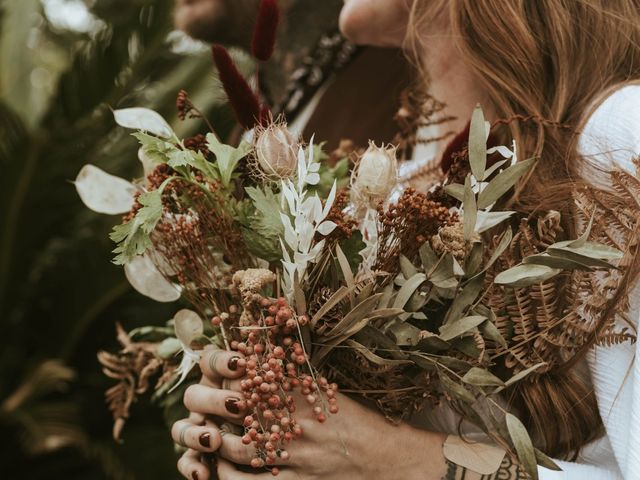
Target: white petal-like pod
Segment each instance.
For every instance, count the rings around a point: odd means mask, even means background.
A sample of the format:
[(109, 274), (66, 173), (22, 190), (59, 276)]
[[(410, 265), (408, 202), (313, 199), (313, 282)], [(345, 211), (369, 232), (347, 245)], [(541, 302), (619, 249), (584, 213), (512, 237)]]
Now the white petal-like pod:
[(182, 309), (175, 314), (173, 319), (176, 326), (174, 326), (176, 335), (185, 349), (189, 349), (192, 341), (197, 338), (203, 335), (204, 327), (202, 320), (196, 312), (188, 309)]
[(171, 283), (161, 274), (147, 254), (137, 256), (124, 267), (126, 277), (135, 290), (142, 294), (159, 302), (172, 302), (180, 299), (180, 292), (176, 285)]
[(126, 213), (130, 211), (133, 203), (133, 197), (136, 191), (136, 187), (131, 183), (121, 178), (109, 174), (94, 165), (87, 164), (80, 171), (74, 183), (77, 191), (81, 199), (86, 206), (95, 212), (113, 215)]
[(143, 167), (145, 179), (150, 174), (151, 174), (158, 164), (156, 163), (145, 153), (143, 148), (138, 149), (138, 157)]
[(114, 117), (117, 124), (123, 127), (137, 130), (141, 130), (163, 138), (171, 138), (175, 136), (173, 130), (160, 114), (152, 110), (144, 108), (128, 108), (113, 111)]

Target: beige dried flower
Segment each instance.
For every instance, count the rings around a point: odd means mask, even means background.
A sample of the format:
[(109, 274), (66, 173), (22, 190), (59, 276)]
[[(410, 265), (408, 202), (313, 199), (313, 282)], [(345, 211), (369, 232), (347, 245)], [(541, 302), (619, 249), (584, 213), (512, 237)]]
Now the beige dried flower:
[(358, 208), (366, 207), (373, 208), (380, 202), (385, 201), (397, 184), (397, 170), (396, 147), (377, 147), (374, 142), (370, 142), (369, 147), (362, 156), (357, 166), (352, 175), (351, 183), (354, 202)]
[(255, 145), (255, 159), (261, 171), (268, 177), (287, 178), (294, 174), (296, 170), (298, 158), (299, 144), (298, 140), (288, 129), (286, 124), (281, 122), (275, 122), (265, 127), (257, 130)]
[[(438, 230), (438, 233), (431, 238), (431, 245), (433, 249), (438, 255), (442, 255), (446, 253), (451, 253), (458, 262), (462, 262), (465, 258), (466, 254), (466, 243), (464, 237), (464, 227), (463, 223), (458, 221), (450, 225), (445, 225)], [(480, 238), (476, 233), (472, 241)]]
[(236, 272), (233, 277), (233, 282), (240, 290), (243, 295), (251, 295), (260, 292), (264, 286), (272, 283), (276, 280), (276, 276), (272, 271), (265, 269), (248, 269), (246, 270), (241, 270)]

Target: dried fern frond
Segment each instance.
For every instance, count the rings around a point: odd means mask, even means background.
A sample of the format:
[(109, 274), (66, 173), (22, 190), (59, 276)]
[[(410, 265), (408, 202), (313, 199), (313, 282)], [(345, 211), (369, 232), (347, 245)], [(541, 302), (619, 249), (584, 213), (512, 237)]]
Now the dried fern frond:
[(161, 380), (166, 378), (168, 372), (172, 372), (175, 367), (156, 355), (157, 343), (141, 342), (134, 342), (123, 328), (117, 323), (118, 339), (123, 348), (119, 353), (113, 353), (102, 351), (97, 354), (98, 359), (105, 375), (119, 381), (105, 392), (105, 399), (114, 419), (113, 438), (118, 441), (128, 417), (131, 406), (138, 396), (147, 392), (152, 388), (159, 388), (163, 382), (159, 380), (152, 384), (152, 377), (158, 374), (163, 374)]

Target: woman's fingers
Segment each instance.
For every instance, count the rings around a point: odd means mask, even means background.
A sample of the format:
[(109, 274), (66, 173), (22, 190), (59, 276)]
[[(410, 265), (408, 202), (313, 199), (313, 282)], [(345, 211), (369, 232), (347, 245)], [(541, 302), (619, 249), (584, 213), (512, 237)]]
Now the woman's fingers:
[(198, 384), (194, 384), (187, 388), (184, 395), (184, 404), (189, 411), (205, 414), (210, 414), (222, 417), (237, 422), (245, 417), (245, 403), (238, 392), (213, 388)]
[(246, 365), (246, 360), (238, 353), (213, 348), (205, 349), (200, 360), (200, 367), (202, 371), (207, 378), (215, 383), (219, 382), (224, 378), (234, 379), (244, 376)]
[[(265, 480), (274, 478), (273, 474), (268, 470), (260, 470), (256, 469), (256, 473), (243, 473), (231, 463), (222, 458), (219, 458), (217, 470), (219, 480)], [(281, 470), (278, 476), (278, 480), (300, 480), (301, 476), (290, 470)]]
[(218, 429), (208, 426), (199, 426), (187, 420), (182, 420), (174, 423), (171, 430), (171, 434), (174, 442), (184, 447), (202, 452), (212, 452), (218, 449), (221, 444), (221, 437)]
[(177, 466), (180, 473), (188, 480), (208, 480), (210, 477), (210, 471), (207, 465), (201, 462), (201, 453), (190, 449), (189, 448), (181, 457), (178, 461)]

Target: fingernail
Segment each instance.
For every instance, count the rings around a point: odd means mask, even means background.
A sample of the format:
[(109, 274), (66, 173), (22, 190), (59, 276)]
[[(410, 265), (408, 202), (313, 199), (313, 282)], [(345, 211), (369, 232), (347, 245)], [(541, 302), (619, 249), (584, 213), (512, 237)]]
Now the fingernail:
[(203, 447), (208, 448), (210, 447), (210, 433), (204, 432), (206, 433), (201, 434), (199, 438), (199, 442)]
[(197, 471), (193, 471), (192, 474), (192, 479), (194, 480), (198, 480), (198, 475)]
[(241, 411), (240, 410), (238, 403), (238, 399), (234, 398), (228, 398), (225, 402), (225, 407), (230, 413), (237, 414)]
[(240, 358), (239, 356), (235, 356), (231, 358), (230, 358), (228, 362), (228, 366), (229, 370), (234, 371), (236, 371), (238, 367), (238, 362)]

